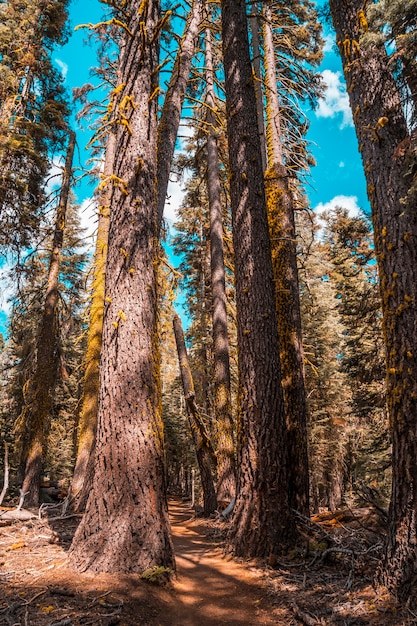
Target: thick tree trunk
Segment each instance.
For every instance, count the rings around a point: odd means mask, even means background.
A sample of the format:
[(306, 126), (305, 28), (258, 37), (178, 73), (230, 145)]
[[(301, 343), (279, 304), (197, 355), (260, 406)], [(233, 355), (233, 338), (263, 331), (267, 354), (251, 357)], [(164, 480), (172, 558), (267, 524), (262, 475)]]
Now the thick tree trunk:
[(231, 196), (236, 274), (239, 376), (239, 433), (238, 484), (231, 539), (236, 553), (243, 556), (273, 556), (289, 545), (295, 529), (290, 512), (287, 493), (286, 430), (280, 368), (278, 333), (275, 306), (274, 287), (259, 136), (257, 126), (256, 102), (249, 51), (246, 12), (246, 3), (242, 0), (222, 0), (222, 24), (231, 182)]
[(219, 500), (230, 500), (235, 497), (236, 489), (234, 446), (233, 435), (234, 430), (231, 401), (230, 366), (224, 255), (222, 209), (218, 151), (216, 133), (217, 126), (215, 112), (214, 75), (211, 42), (211, 30), (207, 27), (205, 42), (206, 75), (207, 133), (207, 180), (209, 201), (210, 223), (211, 284), (212, 298), (212, 313), (215, 397), (214, 401), (217, 462), (217, 496)]
[(102, 341), (105, 288), (105, 270), (106, 266), (110, 215), (110, 207), (112, 188), (111, 178), (115, 156), (116, 140), (115, 134), (111, 132), (108, 137), (106, 149), (104, 169), (102, 177), (98, 224), (94, 262), (94, 272), (86, 355), (85, 360), (86, 364), (84, 377), (82, 405), (78, 429), (78, 441), (76, 462), (70, 490), (71, 509), (75, 511), (83, 511), (85, 507), (92, 481), (92, 477), (88, 478), (88, 467), (91, 473), (94, 464), (88, 461), (92, 452), (96, 433), (98, 405), (99, 383), (99, 365)]
[(156, 177), (157, 90), (159, 54), (159, 2), (134, 0), (129, 5), (120, 58), (121, 77), (120, 104), (114, 102), (117, 111), (123, 102), (123, 116), (120, 120), (114, 169), (106, 278), (106, 306), (103, 330), (103, 343), (100, 370), (100, 387), (93, 484), (85, 514), (74, 538), (71, 550), (71, 562), (80, 570), (126, 573), (141, 573), (154, 566), (173, 567), (174, 562), (169, 527), (166, 498), (156, 311), (156, 269), (159, 255)]
[(183, 35), (175, 61), (159, 122), (158, 131), (158, 160), (157, 169), (158, 203), (158, 222), (161, 223), (166, 199), (170, 173), (178, 131), (181, 115), (182, 105), (189, 76), (192, 61), (203, 17), (203, 9), (205, 5), (205, 0), (193, 0), (187, 20)]
[(72, 172), (72, 165), (75, 146), (75, 133), (70, 132), (69, 142), (63, 176), (59, 202), (57, 209), (53, 242), (53, 247), (50, 259), (46, 294), (40, 329), (37, 341), (35, 371), (29, 387), (28, 400), (24, 409), (26, 426), (28, 435), (23, 449), (25, 469), (25, 475), (22, 488), (26, 495), (25, 501), (27, 506), (35, 506), (39, 504), (39, 493), (43, 460), (45, 452), (47, 432), (51, 415), (52, 400), (51, 395), (56, 376), (58, 359), (58, 338), (56, 309), (58, 298), (58, 291), (59, 273), (65, 226), (66, 215)]
[(279, 101), (277, 87), (274, 46), (271, 22), (272, 18), (270, 2), (266, 2), (263, 7), (263, 27), (266, 103), (266, 128), (268, 169), (265, 174), (268, 216), (272, 249), (272, 256), (276, 295), (276, 301), (284, 398), (288, 436), (288, 490), (290, 507), (307, 516), (309, 515), (309, 473), (307, 439), (307, 408), (304, 369), (304, 358), (302, 334), (294, 210), (294, 200), (290, 189), (288, 169), (284, 165)]
[(384, 333), (387, 363), (387, 396), (393, 446), (393, 473), (388, 536), (385, 554), (377, 579), (402, 600), (415, 595), (417, 575), (417, 439), (416, 435), (417, 413), (417, 341), (416, 318), (417, 286), (417, 214), (414, 207), (402, 202), (406, 195), (411, 181), (405, 170), (403, 157), (409, 136), (398, 93), (384, 49), (372, 45), (362, 48), (359, 43), (361, 34), (358, 14), (363, 8), (362, 0), (332, 1), (330, 5), (343, 65), (361, 154), (367, 181), (367, 188), (372, 210), (376, 254), (380, 273)]
[(177, 314), (173, 320), (173, 326), (177, 349), (179, 365), (191, 432), (199, 468), (203, 493), (203, 515), (207, 517), (214, 513), (217, 508), (217, 501), (216, 494), (211, 466), (214, 455), (211, 444), (200, 416), (195, 401), (195, 397), (194, 384), (187, 353), (181, 321)]

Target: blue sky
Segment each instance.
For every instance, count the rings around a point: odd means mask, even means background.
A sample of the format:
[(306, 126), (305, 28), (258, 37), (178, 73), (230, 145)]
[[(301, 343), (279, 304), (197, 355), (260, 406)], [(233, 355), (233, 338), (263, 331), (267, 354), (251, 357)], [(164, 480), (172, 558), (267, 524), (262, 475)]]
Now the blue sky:
[[(320, 68), (327, 85), (325, 96), (316, 111), (310, 113), (310, 129), (308, 135), (317, 166), (312, 169), (310, 182), (306, 190), (312, 208), (318, 212), (339, 205), (345, 206), (354, 215), (360, 207), (369, 213), (369, 205), (366, 195), (366, 186), (342, 72), (341, 62), (334, 48), (334, 36), (330, 33), (326, 33), (325, 58)], [(98, 0), (71, 0), (70, 23), (71, 36), (69, 42), (54, 54), (55, 61), (61, 69), (69, 91), (90, 81), (90, 68), (96, 64), (95, 52), (86, 42), (88, 31), (84, 29), (74, 30), (75, 25), (100, 22), (103, 7)], [(93, 232), (94, 216), (94, 207), (90, 206), (93, 188), (84, 182), (75, 191), (82, 206), (82, 220)], [(76, 127), (79, 151), (76, 155), (76, 165), (83, 165), (88, 156), (85, 147), (89, 139), (88, 133)], [(166, 211), (166, 218), (175, 219), (175, 209), (181, 201), (182, 193), (178, 185), (171, 185), (169, 191), (171, 199)], [(4, 333), (9, 307), (7, 300), (7, 291), (3, 291), (0, 300), (0, 332)]]

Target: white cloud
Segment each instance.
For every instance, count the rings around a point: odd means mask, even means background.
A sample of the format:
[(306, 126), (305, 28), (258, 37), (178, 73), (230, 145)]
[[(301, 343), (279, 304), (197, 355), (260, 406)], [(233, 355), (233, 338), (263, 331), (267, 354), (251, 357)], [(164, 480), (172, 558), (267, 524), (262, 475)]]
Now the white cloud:
[(341, 79), (341, 74), (339, 71), (335, 72), (327, 69), (322, 72), (323, 79), (326, 85), (324, 97), (319, 99), (319, 106), (315, 112), (317, 117), (329, 118), (333, 118), (342, 114), (342, 119), (340, 127), (342, 129), (347, 126), (353, 126), (353, 122), (350, 108), (348, 95), (346, 91), (346, 87), (344, 83)]
[(340, 161), (339, 166), (339, 168), (344, 168), (345, 166), (345, 165), (344, 161)]
[(337, 207), (346, 208), (350, 217), (357, 217), (360, 213), (360, 208), (358, 204), (358, 200), (357, 196), (353, 196), (337, 195), (329, 201), (325, 203), (319, 203), (313, 210), (315, 214), (319, 216), (323, 213), (333, 210)]
[(358, 200), (357, 196), (353, 196), (337, 195), (329, 201), (325, 203), (320, 203), (313, 208), (314, 213), (317, 218), (318, 229), (315, 234), (316, 239), (323, 240), (323, 234), (325, 223), (323, 219), (321, 219), (322, 214), (326, 212), (330, 212), (338, 207), (347, 209), (349, 217), (355, 217), (360, 214), (361, 210), (358, 204)]
[(66, 63), (59, 59), (55, 58), (55, 62), (58, 66), (61, 71), (62, 76), (64, 80), (66, 79), (68, 72), (69, 67), (68, 66)]
[(330, 33), (324, 36), (324, 42), (323, 53), (333, 52), (336, 41), (336, 36), (332, 33)]

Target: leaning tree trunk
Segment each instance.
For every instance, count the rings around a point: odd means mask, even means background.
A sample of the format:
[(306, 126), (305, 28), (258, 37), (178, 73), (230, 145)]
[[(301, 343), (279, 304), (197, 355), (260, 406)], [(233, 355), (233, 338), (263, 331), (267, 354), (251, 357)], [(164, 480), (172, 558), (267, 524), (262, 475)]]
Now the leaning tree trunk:
[(222, 26), (226, 92), (234, 250), (235, 254), (238, 339), (239, 388), (239, 415), (238, 486), (231, 539), (236, 553), (243, 556), (273, 556), (288, 546), (293, 537), (294, 529), (287, 497), (286, 434), (273, 277), (260, 146), (257, 123), (256, 102), (249, 51), (245, 2), (241, 0), (222, 0)]
[(211, 30), (207, 26), (205, 39), (206, 83), (207, 87), (206, 98), (207, 111), (206, 115), (207, 129), (207, 179), (210, 220), (210, 244), (213, 340), (214, 374), (214, 397), (217, 467), (217, 500), (230, 500), (235, 497), (236, 487), (233, 430), (234, 430), (231, 399), (231, 386), (226, 287), (224, 257), (223, 228), (219, 161), (216, 133), (217, 125), (215, 111), (214, 76), (211, 42)]
[(217, 508), (217, 503), (216, 492), (214, 486), (214, 481), (211, 467), (214, 454), (209, 438), (195, 402), (195, 395), (194, 384), (187, 353), (181, 321), (178, 315), (175, 315), (173, 321), (174, 332), (176, 343), (182, 383), (192, 437), (195, 448), (197, 461), (199, 468), (203, 493), (203, 515), (207, 517), (214, 513)]
[(417, 283), (417, 211), (404, 200), (412, 180), (405, 170), (404, 156), (410, 140), (397, 89), (384, 48), (370, 44), (363, 48), (360, 44), (360, 22), (357, 18), (363, 6), (362, 0), (332, 1), (330, 5), (345, 74), (351, 107), (367, 182), (367, 190), (372, 209), (375, 243), (381, 286), (384, 337), (386, 346), (387, 372), (387, 397), (392, 437), (392, 462), (393, 472), (388, 534), (385, 553), (376, 579), (403, 600), (414, 594), (417, 577), (417, 380), (417, 340), (416, 321)]
[(60, 196), (56, 217), (52, 251), (50, 259), (46, 294), (40, 329), (36, 346), (36, 362), (34, 374), (30, 382), (26, 405), (24, 410), (27, 434), (23, 452), (24, 456), (25, 474), (22, 489), (25, 493), (26, 503), (29, 507), (39, 505), (39, 494), (43, 459), (45, 453), (47, 433), (50, 420), (52, 404), (51, 392), (54, 386), (57, 371), (58, 349), (57, 310), (59, 273), (65, 226), (66, 215), (72, 172), (72, 165), (75, 146), (75, 133), (71, 132), (68, 146)]
[(95, 438), (97, 422), (99, 383), (99, 364), (101, 351), (104, 310), (105, 284), (105, 273), (107, 254), (113, 167), (115, 155), (116, 139), (114, 132), (110, 132), (108, 136), (102, 180), (100, 184), (101, 192), (99, 203), (99, 212), (94, 261), (94, 271), (85, 363), (82, 403), (78, 428), (78, 439), (76, 463), (70, 490), (71, 510), (78, 512), (84, 510), (89, 492), (91, 488), (93, 463), (92, 454)]
[(100, 371), (100, 387), (93, 484), (83, 518), (74, 538), (70, 553), (72, 563), (80, 570), (126, 573), (142, 573), (153, 566), (173, 567), (174, 562), (169, 526), (166, 496), (157, 329), (156, 271), (159, 254), (156, 181), (157, 108), (160, 18), (158, 0), (131, 0), (126, 11), (126, 24), (120, 54), (120, 104), (114, 102), (117, 111), (123, 103), (123, 114), (120, 118), (114, 167), (106, 279), (106, 303)]
[(263, 31), (266, 99), (266, 128), (268, 169), (265, 173), (265, 181), (274, 273), (283, 388), (287, 427), (288, 464), (289, 468), (288, 484), (289, 502), (292, 508), (307, 516), (309, 515), (309, 471), (307, 441), (307, 407), (304, 368), (304, 359), (301, 318), (294, 211), (294, 200), (290, 188), (289, 173), (284, 163), (279, 101), (277, 87), (275, 56), (273, 40), (271, 4), (269, 0), (263, 4)]

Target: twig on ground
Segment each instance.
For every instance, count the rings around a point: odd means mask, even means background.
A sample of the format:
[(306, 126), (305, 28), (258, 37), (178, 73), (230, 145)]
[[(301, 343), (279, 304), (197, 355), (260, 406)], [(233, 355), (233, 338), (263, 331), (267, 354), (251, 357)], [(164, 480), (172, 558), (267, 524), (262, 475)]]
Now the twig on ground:
[(301, 622), (307, 626), (318, 626), (322, 625), (325, 626), (325, 621), (304, 611), (293, 601), (291, 604), (291, 606), (296, 616)]

